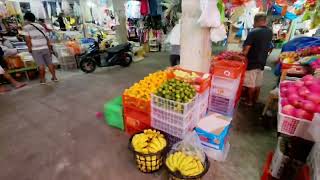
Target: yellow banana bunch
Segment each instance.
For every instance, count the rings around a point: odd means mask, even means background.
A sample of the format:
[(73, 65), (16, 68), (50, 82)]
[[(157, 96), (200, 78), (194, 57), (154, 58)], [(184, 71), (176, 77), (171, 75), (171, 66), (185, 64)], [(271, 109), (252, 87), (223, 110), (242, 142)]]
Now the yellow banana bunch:
[(166, 160), (166, 164), (170, 171), (173, 172), (179, 171), (183, 176), (190, 176), (190, 177), (199, 175), (200, 174), (204, 171), (204, 169), (203, 165), (198, 157), (187, 155), (184, 153), (180, 151), (174, 153), (169, 155)]
[(132, 139), (132, 145), (135, 151), (146, 154), (152, 153), (156, 153), (160, 151), (167, 146), (167, 142), (164, 137), (164, 135), (160, 133), (161, 132), (154, 130), (148, 129), (143, 132), (144, 133), (136, 134)]

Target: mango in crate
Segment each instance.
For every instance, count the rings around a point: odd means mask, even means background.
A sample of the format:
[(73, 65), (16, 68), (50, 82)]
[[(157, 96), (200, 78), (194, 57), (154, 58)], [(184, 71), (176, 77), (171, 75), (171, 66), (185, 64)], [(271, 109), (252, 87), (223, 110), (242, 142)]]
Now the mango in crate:
[(166, 165), (171, 172), (174, 172), (179, 171), (183, 176), (187, 176), (191, 177), (196, 176), (200, 174), (204, 171), (204, 167), (199, 158), (195, 156), (186, 154), (183, 152), (179, 151), (169, 155), (166, 160)]
[(124, 96), (125, 95), (133, 97), (140, 99), (143, 99), (149, 101), (151, 97), (151, 93), (155, 92), (157, 88), (161, 86), (167, 79), (167, 73), (164, 71), (159, 71), (152, 74), (150, 74), (142, 80), (141, 80), (137, 83), (136, 83), (128, 89), (127, 88), (124, 92)]
[[(167, 142), (163, 134), (162, 135), (159, 131), (148, 129), (149, 130), (144, 130), (144, 132), (139, 134), (134, 135), (132, 139), (131, 143), (135, 151), (138, 152), (145, 154), (156, 153), (162, 150), (167, 146)], [(153, 159), (155, 159), (157, 158), (153, 156), (149, 157), (149, 156), (145, 158), (146, 161), (150, 163)]]

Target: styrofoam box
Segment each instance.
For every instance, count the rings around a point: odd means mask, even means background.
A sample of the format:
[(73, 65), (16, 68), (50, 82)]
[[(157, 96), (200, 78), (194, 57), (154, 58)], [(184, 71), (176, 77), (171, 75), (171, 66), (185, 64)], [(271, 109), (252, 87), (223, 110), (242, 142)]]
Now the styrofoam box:
[(215, 95), (228, 98), (230, 99), (234, 99), (236, 95), (239, 88), (240, 81), (240, 77), (236, 79), (233, 79), (216, 76), (213, 76), (212, 80), (211, 95)]
[(202, 143), (203, 148), (207, 156), (211, 159), (222, 162), (226, 161), (230, 148), (230, 146), (229, 142), (226, 142), (225, 146), (223, 147), (226, 147), (222, 150), (217, 150), (206, 145), (206, 143)]

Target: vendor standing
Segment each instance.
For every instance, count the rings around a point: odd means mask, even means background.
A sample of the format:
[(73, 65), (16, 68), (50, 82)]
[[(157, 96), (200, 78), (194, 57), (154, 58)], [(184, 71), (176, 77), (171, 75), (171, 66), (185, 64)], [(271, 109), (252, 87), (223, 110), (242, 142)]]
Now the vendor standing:
[(264, 13), (257, 13), (254, 18), (254, 30), (250, 31), (243, 45), (243, 54), (248, 58), (248, 63), (247, 70), (245, 75), (244, 86), (248, 88), (248, 92), (247, 105), (251, 106), (257, 102), (262, 84), (263, 80), (263, 73), (267, 58), (271, 47), (272, 37), (273, 35), (272, 30), (267, 27), (267, 15)]

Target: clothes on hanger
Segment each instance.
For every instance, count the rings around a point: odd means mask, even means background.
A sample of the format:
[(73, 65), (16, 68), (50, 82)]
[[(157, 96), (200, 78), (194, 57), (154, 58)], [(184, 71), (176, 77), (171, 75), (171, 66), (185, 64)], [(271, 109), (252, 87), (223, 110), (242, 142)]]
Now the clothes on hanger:
[(147, 16), (149, 13), (149, 4), (148, 0), (141, 0), (141, 3), (140, 12), (142, 16)]
[(149, 0), (149, 4), (150, 14), (152, 16), (156, 16), (159, 14), (157, 13), (158, 5), (157, 0)]

